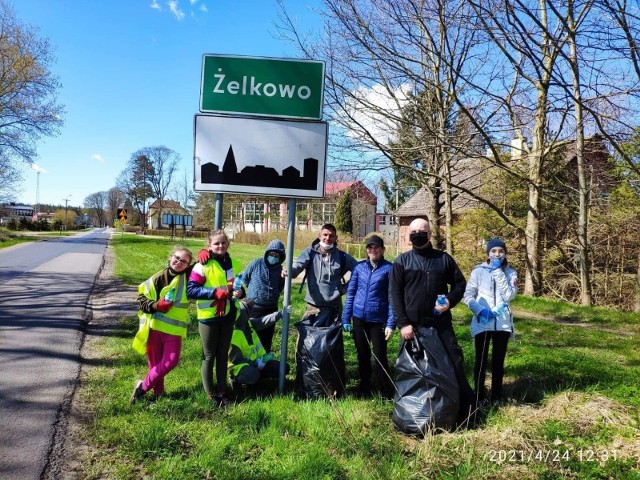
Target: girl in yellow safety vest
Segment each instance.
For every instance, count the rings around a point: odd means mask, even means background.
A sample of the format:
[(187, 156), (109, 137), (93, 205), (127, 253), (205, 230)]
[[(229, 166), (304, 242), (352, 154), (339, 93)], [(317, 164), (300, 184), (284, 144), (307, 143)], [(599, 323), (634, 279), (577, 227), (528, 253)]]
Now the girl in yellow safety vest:
[[(204, 390), (214, 405), (225, 408), (231, 404), (226, 392), (227, 382), (227, 365), (234, 323), (237, 311), (236, 299), (244, 298), (245, 293), (241, 286), (235, 290), (233, 286), (235, 278), (241, 270), (239, 262), (232, 260), (227, 251), (229, 244), (228, 238), (223, 230), (214, 230), (209, 233), (208, 247), (210, 260), (205, 264), (197, 263), (190, 274), (187, 289), (188, 298), (196, 299), (197, 315), (203, 350), (203, 358), (201, 372)], [(216, 387), (214, 392), (213, 373), (214, 362), (216, 370)]]
[(189, 318), (186, 284), (191, 268), (192, 252), (185, 247), (176, 246), (168, 258), (168, 267), (158, 272), (138, 287), (138, 297), (140, 328), (133, 342), (133, 348), (143, 354), (146, 350), (149, 370), (144, 380), (137, 381), (129, 403), (134, 403), (148, 391), (153, 389), (155, 398), (164, 395), (164, 378), (179, 362), (183, 337), (186, 337)]

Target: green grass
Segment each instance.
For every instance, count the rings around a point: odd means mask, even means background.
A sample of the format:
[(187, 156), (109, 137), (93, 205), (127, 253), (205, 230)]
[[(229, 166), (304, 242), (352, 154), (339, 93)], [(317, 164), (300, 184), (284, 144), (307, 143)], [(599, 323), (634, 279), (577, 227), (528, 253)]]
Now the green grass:
[(79, 233), (78, 231), (52, 232), (15, 232), (0, 228), (0, 249), (24, 243), (42, 240), (59, 238), (61, 236), (70, 236)]
[[(105, 338), (100, 345), (102, 359), (83, 382), (81, 396), (94, 412), (86, 436), (95, 448), (87, 456), (84, 469), (85, 478), (222, 479), (409, 479), (592, 478), (638, 479), (640, 447), (639, 413), (640, 343), (638, 336), (638, 316), (602, 309), (589, 309), (547, 300), (519, 297), (515, 304), (517, 337), (509, 345), (506, 363), (505, 391), (510, 401), (500, 409), (487, 409), (484, 423), (474, 430), (451, 432), (421, 439), (409, 438), (394, 431), (391, 419), (392, 404), (379, 398), (360, 400), (353, 395), (357, 381), (356, 353), (350, 338), (345, 339), (348, 396), (336, 401), (301, 401), (292, 394), (293, 373), (287, 378), (285, 395), (277, 394), (277, 381), (237, 392), (236, 405), (224, 412), (210, 407), (200, 383), (201, 350), (195, 322), (191, 324), (179, 366), (166, 378), (168, 396), (155, 403), (143, 401), (131, 407), (127, 402), (134, 380), (145, 375), (147, 362), (129, 347), (138, 323), (135, 317), (122, 318), (124, 335)], [(174, 242), (126, 236), (114, 238), (117, 276), (135, 286), (163, 267)], [(468, 325), (470, 314), (463, 304), (454, 309), (454, 325), (466, 357), (467, 374), (471, 377), (473, 354)], [(233, 243), (229, 252), (244, 265), (264, 252), (264, 248)], [(300, 318), (304, 309), (303, 296), (292, 288), (293, 318)], [(287, 349), (289, 363), (294, 366), (296, 331), (292, 321)], [(390, 344), (390, 361), (394, 361), (398, 346), (397, 332)], [(186, 243), (197, 254), (203, 241)]]

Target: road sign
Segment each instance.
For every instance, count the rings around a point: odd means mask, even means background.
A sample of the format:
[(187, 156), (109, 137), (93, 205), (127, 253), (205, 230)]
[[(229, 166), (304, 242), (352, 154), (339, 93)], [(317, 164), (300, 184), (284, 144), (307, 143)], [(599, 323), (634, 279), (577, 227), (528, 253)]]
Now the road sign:
[(200, 111), (204, 113), (239, 114), (260, 116), (320, 120), (322, 115), (324, 76), (324, 62), (319, 61), (204, 54), (203, 59), (200, 104)]
[(326, 122), (300, 122), (270, 119), (262, 119), (205, 115), (195, 115), (194, 188), (196, 192), (244, 193), (259, 195), (299, 198), (322, 198), (324, 194), (328, 126)]
[(127, 210), (123, 208), (118, 208), (117, 211), (117, 215), (120, 221), (123, 222), (127, 220)]

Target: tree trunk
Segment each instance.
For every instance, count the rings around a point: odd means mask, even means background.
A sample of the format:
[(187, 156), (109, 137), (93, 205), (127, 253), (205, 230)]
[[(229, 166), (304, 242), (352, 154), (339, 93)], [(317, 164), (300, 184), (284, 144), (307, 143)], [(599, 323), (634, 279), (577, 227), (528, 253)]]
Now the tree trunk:
[(636, 279), (636, 292), (634, 308), (634, 312), (639, 313), (640, 313), (640, 253), (638, 256), (638, 263)]
[(576, 128), (575, 150), (578, 176), (578, 189), (579, 205), (577, 235), (578, 244), (579, 272), (581, 291), (581, 304), (585, 306), (592, 306), (592, 296), (590, 278), (590, 263), (588, 235), (589, 184), (584, 163), (584, 154), (585, 148), (581, 91), (578, 59), (575, 39), (576, 31), (573, 8), (573, 1), (568, 1), (569, 40), (571, 64), (573, 75), (573, 94)]

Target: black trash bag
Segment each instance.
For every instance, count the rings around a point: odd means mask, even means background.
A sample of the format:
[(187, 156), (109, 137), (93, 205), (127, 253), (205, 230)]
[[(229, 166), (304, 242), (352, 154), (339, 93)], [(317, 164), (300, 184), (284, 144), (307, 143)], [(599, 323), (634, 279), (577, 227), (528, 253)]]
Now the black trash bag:
[(452, 363), (435, 329), (430, 327), (418, 329), (412, 341), (403, 342), (395, 366), (396, 378), (395, 383), (396, 389), (392, 419), (396, 429), (407, 434), (424, 436), (427, 432), (437, 429), (450, 430), (455, 426), (459, 408), (459, 388)]
[(346, 376), (342, 327), (338, 317), (333, 316), (320, 319), (320, 315), (312, 315), (295, 324), (299, 334), (296, 349), (296, 390), (300, 396), (308, 399), (331, 398), (342, 396), (345, 392)]

